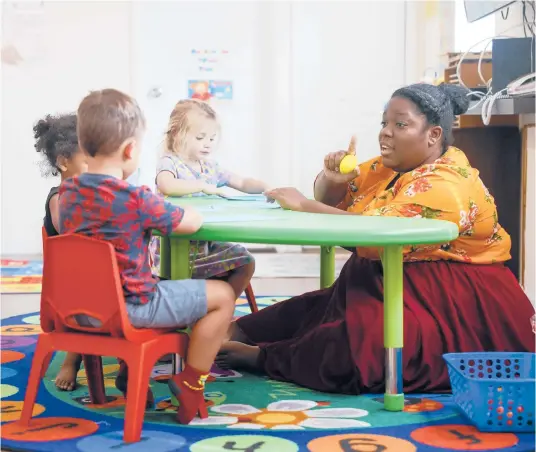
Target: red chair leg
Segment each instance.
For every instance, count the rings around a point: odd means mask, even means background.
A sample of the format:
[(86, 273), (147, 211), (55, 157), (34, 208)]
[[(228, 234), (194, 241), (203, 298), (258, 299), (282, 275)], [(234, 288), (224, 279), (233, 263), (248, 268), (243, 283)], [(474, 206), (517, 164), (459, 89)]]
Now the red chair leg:
[(90, 398), (92, 404), (101, 405), (105, 404), (107, 400), (106, 396), (103, 371), (102, 366), (102, 359), (100, 356), (88, 355), (83, 355), (84, 366), (86, 373)]
[(147, 400), (147, 389), (149, 385), (153, 362), (149, 362), (145, 353), (143, 351), (140, 356), (131, 358), (126, 360), (128, 368), (128, 381), (127, 392), (128, 396), (126, 402), (124, 425), (124, 442), (129, 443), (137, 442), (140, 440)]
[(33, 359), (25, 395), (20, 421), (21, 425), (28, 425), (31, 419), (34, 406), (42, 377), (49, 365), (52, 355), (52, 353), (48, 347), (48, 345), (38, 338), (38, 340)]
[(250, 283), (245, 290), (246, 297), (250, 308), (251, 312), (258, 312), (258, 308), (257, 306), (255, 296)]

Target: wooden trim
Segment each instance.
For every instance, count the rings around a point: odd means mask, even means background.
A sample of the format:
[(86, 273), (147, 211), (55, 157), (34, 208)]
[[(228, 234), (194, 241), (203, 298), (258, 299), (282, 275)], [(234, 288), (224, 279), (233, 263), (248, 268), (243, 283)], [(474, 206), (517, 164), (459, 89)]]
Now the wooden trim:
[(535, 124), (529, 124), (522, 127), (521, 170), (521, 209), (520, 216), (521, 214), (520, 229), (520, 267), (519, 280), (522, 287), (526, 286), (525, 285), (526, 252), (525, 234), (526, 230), (527, 204), (527, 157), (528, 153), (527, 146), (529, 129), (535, 128)]

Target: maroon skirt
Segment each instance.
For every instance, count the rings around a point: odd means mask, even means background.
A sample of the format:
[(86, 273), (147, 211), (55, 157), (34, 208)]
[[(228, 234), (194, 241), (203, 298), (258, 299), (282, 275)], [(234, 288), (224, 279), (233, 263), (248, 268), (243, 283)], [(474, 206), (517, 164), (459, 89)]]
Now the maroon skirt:
[[(345, 265), (338, 279), (331, 288), (312, 292), (290, 299), (239, 319), (237, 324), (253, 344), (260, 346), (259, 363), (270, 378), (291, 382), (320, 391), (354, 394), (383, 392), (385, 375), (383, 337), (383, 280), (381, 263), (357, 257), (354, 253)], [(511, 272), (503, 265), (476, 265), (443, 261), (404, 263), (404, 331), (403, 368), (404, 390), (408, 392), (431, 392), (448, 390), (450, 386), (447, 371), (442, 355), (449, 352), (494, 351), (534, 352), (535, 340), (530, 321), (534, 308)]]

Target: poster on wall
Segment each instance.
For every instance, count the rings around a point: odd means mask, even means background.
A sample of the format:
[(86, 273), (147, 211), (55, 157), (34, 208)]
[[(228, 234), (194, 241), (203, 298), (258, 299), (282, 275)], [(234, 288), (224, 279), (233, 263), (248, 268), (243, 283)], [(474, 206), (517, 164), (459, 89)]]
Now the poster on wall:
[(2, 38), (2, 63), (12, 65), (16, 65), (22, 62), (34, 62), (44, 60), (46, 54), (45, 39), (46, 24), (44, 4), (43, 1), (12, 1), (10, 2), (2, 2), (1, 8), (1, 12), (3, 20)]
[(188, 97), (192, 99), (196, 99), (204, 101), (208, 101), (212, 98), (222, 100), (231, 100), (233, 97), (233, 85), (232, 81), (224, 80), (190, 80), (188, 83)]
[(204, 101), (208, 101), (211, 96), (209, 90), (209, 80), (189, 80), (188, 83), (188, 97), (192, 99), (196, 99)]
[(191, 49), (191, 54), (193, 61), (193, 65), (196, 69), (197, 72), (208, 73), (220, 71), (225, 68), (229, 58), (230, 52), (224, 49)]
[(226, 100), (231, 100), (233, 97), (233, 85), (232, 81), (214, 80), (209, 80), (209, 89), (211, 96), (217, 99)]

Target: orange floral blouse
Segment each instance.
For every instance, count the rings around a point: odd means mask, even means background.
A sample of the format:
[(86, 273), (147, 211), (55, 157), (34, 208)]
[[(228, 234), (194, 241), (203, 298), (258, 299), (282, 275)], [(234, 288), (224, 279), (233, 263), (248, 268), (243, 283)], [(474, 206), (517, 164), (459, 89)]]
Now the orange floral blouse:
[[(410, 172), (401, 175), (391, 188), (386, 189), (398, 173), (383, 166), (381, 157), (374, 158), (360, 165), (360, 175), (348, 184), (348, 190), (345, 198), (337, 207), (357, 214), (423, 218), (447, 220), (459, 226), (459, 237), (451, 242), (439, 245), (427, 245), (404, 247), (405, 261), (419, 261), (450, 260), (478, 264), (488, 264), (510, 260), (511, 238), (498, 222), (498, 215), (494, 200), (480, 178), (478, 170), (472, 167), (464, 153), (455, 147), (450, 147), (447, 152), (433, 163), (423, 165)], [(378, 248), (359, 247), (357, 251), (359, 256), (374, 259), (379, 259)]]

